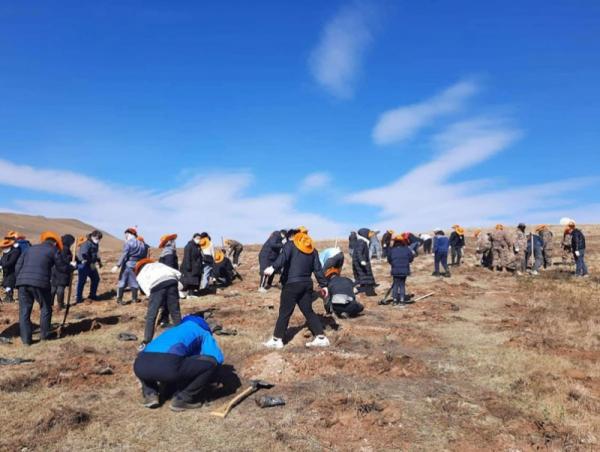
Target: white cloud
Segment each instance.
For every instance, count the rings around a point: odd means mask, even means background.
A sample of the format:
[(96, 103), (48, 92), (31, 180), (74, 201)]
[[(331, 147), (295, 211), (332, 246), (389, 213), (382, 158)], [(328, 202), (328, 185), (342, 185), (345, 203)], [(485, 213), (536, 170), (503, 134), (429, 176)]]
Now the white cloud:
[[(493, 157), (508, 147), (519, 137), (520, 133), (506, 124), (488, 119), (476, 119), (455, 124), (433, 138), (433, 145), (438, 152), (433, 159), (415, 168), (397, 180), (387, 185), (354, 193), (346, 197), (347, 202), (374, 206), (380, 209), (379, 218), (371, 226), (377, 229), (393, 228), (418, 231), (430, 230), (433, 226), (458, 224), (472, 226), (494, 224), (498, 221), (513, 224), (535, 218), (537, 222), (557, 222), (559, 217), (572, 212), (581, 212), (572, 210), (576, 204), (571, 194), (598, 181), (596, 179), (586, 178), (569, 179), (534, 185), (517, 185), (507, 188), (496, 188), (498, 181), (486, 179), (451, 182), (451, 178), (466, 169), (477, 165)], [(600, 214), (596, 214), (596, 220), (600, 220)]]
[(356, 1), (343, 7), (324, 28), (320, 41), (309, 57), (309, 66), (316, 81), (332, 94), (341, 98), (348, 98), (352, 96), (355, 83), (365, 52), (372, 40), (372, 31), (375, 20), (375, 11), (373, 5), (364, 1)]
[(479, 89), (477, 84), (471, 80), (463, 80), (448, 88), (437, 95), (422, 102), (398, 108), (384, 112), (379, 118), (373, 130), (372, 136), (375, 143), (379, 145), (387, 145), (400, 142), (413, 136), (421, 129), (442, 116), (459, 111), (463, 106), (467, 99), (474, 95)]
[(343, 235), (347, 227), (319, 215), (300, 211), (294, 208), (295, 197), (289, 194), (280, 193), (257, 196), (249, 196), (245, 193), (253, 182), (253, 176), (248, 173), (217, 174), (192, 181), (186, 185), (169, 191), (149, 191), (133, 187), (112, 185), (97, 179), (68, 171), (41, 169), (0, 160), (0, 174), (4, 174), (0, 184), (43, 192), (47, 194), (67, 196), (68, 200), (53, 201), (39, 200), (15, 200), (13, 209), (25, 213), (55, 217), (76, 218), (95, 226), (120, 235), (125, 226), (138, 225), (142, 234), (155, 243), (160, 235), (170, 232), (177, 232), (183, 242), (194, 233), (206, 230), (216, 238), (221, 236), (232, 237), (248, 242), (262, 242), (275, 229), (303, 224), (310, 228), (312, 234), (319, 239)]
[(331, 181), (331, 177), (329, 173), (325, 172), (317, 172), (307, 175), (302, 181), (300, 186), (300, 190), (306, 192), (316, 190), (325, 187), (329, 185)]

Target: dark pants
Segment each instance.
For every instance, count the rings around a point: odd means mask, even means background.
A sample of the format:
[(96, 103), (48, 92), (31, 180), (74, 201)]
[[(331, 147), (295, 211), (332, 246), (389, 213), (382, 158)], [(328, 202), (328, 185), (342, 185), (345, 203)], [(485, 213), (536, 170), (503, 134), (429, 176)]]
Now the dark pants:
[(579, 256), (574, 255), (575, 260), (576, 268), (575, 274), (578, 276), (583, 276), (588, 274), (588, 270), (584, 259), (585, 255), (585, 249), (581, 249), (583, 250), (579, 250)]
[(236, 265), (239, 263), (239, 258), (243, 250), (243, 248), (241, 247), (235, 247), (230, 251), (230, 255), (232, 258), (232, 262), (235, 266)]
[[(534, 248), (534, 251), (532, 269), (534, 271), (538, 271), (541, 267), (543, 264), (543, 257), (542, 250), (540, 249)], [(526, 253), (525, 261), (528, 262), (531, 256), (531, 253), (529, 249)]]
[(283, 339), (291, 317), (297, 304), (306, 319), (310, 330), (315, 335), (323, 335), (323, 328), (319, 319), (312, 309), (312, 294), (313, 290), (312, 282), (297, 282), (285, 284), (282, 290), (280, 301), (279, 314), (274, 331), (274, 337)]
[(88, 278), (90, 278), (91, 282), (89, 297), (92, 300), (97, 298), (97, 291), (100, 279), (97, 269), (93, 269), (88, 265), (78, 265), (78, 277), (76, 299), (77, 304), (83, 302), (83, 290)]
[(41, 314), (40, 315), (40, 330), (41, 340), (47, 339), (51, 328), (52, 306), (51, 290), (28, 286), (21, 286), (19, 289), (19, 316), (20, 336), (23, 343), (28, 345), (32, 343), (32, 330), (31, 315), (34, 302), (37, 301), (40, 305)]
[[(173, 324), (176, 325), (181, 322), (181, 318), (178, 289), (176, 283), (151, 292), (147, 310), (144, 337), (144, 342), (150, 342), (154, 335), (155, 324), (159, 309), (166, 305)], [(164, 316), (160, 319), (164, 321)]]
[(401, 277), (393, 277), (392, 298), (397, 301), (404, 301), (406, 294), (406, 275)]
[(439, 274), (439, 269), (440, 263), (446, 272), (449, 272), (447, 263), (448, 253), (446, 252), (436, 252), (434, 256), (434, 271)]
[(144, 396), (159, 395), (159, 384), (165, 384), (176, 388), (176, 397), (186, 402), (197, 402), (203, 389), (211, 380), (218, 367), (216, 360), (208, 356), (193, 356), (185, 357), (167, 353), (142, 352), (137, 357), (134, 363), (134, 373), (140, 380), (142, 384), (142, 391)]
[(353, 317), (357, 316), (359, 314), (364, 310), (364, 306), (360, 303), (356, 301), (351, 302), (346, 304), (331, 304), (332, 309), (337, 315), (344, 313), (348, 314), (348, 316)]
[(452, 264), (460, 265), (462, 257), (462, 247), (452, 247), (451, 250), (451, 260)]
[(51, 296), (52, 304), (54, 304), (54, 300), (56, 299), (58, 305), (61, 309), (65, 307), (65, 286), (52, 286), (51, 291)]
[(432, 239), (428, 239), (423, 242), (423, 249), (425, 254), (431, 254), (432, 246)]

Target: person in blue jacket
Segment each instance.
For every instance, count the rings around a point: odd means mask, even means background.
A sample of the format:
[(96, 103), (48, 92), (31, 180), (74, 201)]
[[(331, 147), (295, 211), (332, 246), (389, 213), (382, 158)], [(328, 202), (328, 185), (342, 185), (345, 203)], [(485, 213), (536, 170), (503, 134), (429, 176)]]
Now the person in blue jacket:
[[(449, 271), (447, 261), (448, 257), (449, 239), (444, 234), (443, 230), (437, 229), (433, 232), (435, 233), (433, 241), (434, 263), (434, 271), (431, 276), (439, 276), (450, 277), (451, 275)], [(440, 274), (439, 269), (440, 263), (444, 269), (444, 273)]]
[(410, 273), (410, 265), (414, 258), (415, 253), (409, 245), (409, 239), (408, 234), (401, 234), (393, 237), (393, 246), (388, 252), (388, 261), (391, 266), (391, 275), (393, 278), (392, 299), (393, 298), (392, 304), (395, 306), (404, 307), (409, 302), (406, 297), (406, 280)]
[(159, 394), (159, 385), (168, 385), (175, 388), (176, 392), (171, 401), (170, 409), (177, 412), (201, 407), (203, 403), (201, 395), (206, 385), (210, 383), (218, 368), (224, 361), (223, 354), (212, 334), (209, 326), (201, 316), (189, 315), (183, 318), (180, 324), (167, 330), (150, 342), (138, 355), (134, 363), (134, 373), (142, 382), (143, 405), (148, 408), (156, 408), (160, 405)]

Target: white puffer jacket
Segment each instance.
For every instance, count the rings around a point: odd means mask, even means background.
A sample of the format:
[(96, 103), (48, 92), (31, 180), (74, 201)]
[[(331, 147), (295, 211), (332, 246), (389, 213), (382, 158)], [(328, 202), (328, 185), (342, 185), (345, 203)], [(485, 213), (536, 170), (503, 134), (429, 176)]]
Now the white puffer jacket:
[(173, 268), (161, 263), (156, 262), (144, 265), (136, 278), (139, 285), (143, 292), (148, 295), (150, 294), (152, 289), (158, 285), (166, 281), (171, 280), (180, 281), (181, 273)]

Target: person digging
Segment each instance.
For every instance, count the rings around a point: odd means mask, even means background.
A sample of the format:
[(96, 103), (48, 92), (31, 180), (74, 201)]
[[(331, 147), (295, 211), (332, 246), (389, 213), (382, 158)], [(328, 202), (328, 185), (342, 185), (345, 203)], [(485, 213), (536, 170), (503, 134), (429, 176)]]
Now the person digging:
[(151, 341), (138, 355), (133, 366), (134, 372), (142, 385), (143, 405), (148, 408), (158, 408), (161, 402), (159, 396), (161, 387), (166, 386), (175, 390), (175, 394), (171, 400), (170, 409), (177, 412), (199, 408), (203, 405), (202, 394), (205, 388), (212, 380), (219, 367), (224, 361), (223, 353), (212, 335), (210, 327), (201, 316), (189, 315), (182, 319), (180, 324), (167, 330)]

